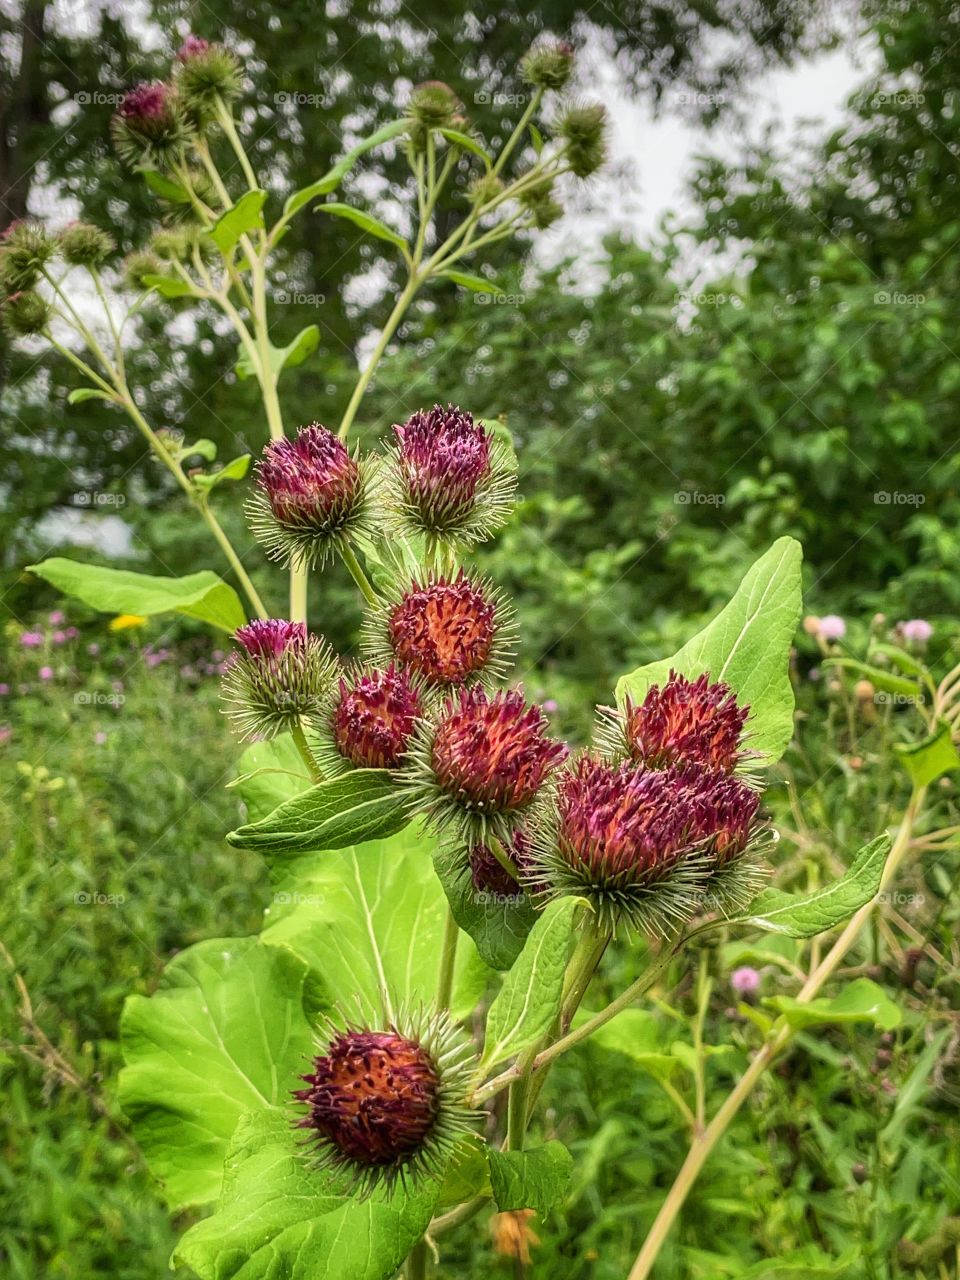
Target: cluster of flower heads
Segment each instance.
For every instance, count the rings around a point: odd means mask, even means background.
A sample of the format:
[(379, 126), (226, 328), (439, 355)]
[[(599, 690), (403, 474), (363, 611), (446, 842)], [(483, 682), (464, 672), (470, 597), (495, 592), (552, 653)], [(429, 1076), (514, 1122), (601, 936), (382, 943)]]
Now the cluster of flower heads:
[(741, 772), (752, 756), (744, 744), (749, 707), (739, 705), (730, 687), (703, 674), (692, 681), (672, 671), (664, 686), (653, 685), (639, 705), (628, 698), (622, 710), (605, 712), (599, 734), (601, 753), (584, 753), (561, 778), (534, 831), (532, 870), (555, 892), (586, 896), (606, 928), (665, 933), (707, 909), (726, 910), (744, 905), (755, 892), (758, 872), (752, 853), (758, 839), (760, 798), (753, 782)]

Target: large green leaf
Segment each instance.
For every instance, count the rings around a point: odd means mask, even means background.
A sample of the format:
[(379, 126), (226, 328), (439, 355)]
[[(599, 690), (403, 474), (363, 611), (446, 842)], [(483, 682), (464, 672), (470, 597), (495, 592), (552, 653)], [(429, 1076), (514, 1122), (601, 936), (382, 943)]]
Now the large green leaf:
[(179, 954), (168, 966), (153, 997), (128, 996), (120, 1024), (125, 1066), (120, 1075), (118, 1094), (152, 1170), (164, 1185), (167, 1201), (175, 1209), (212, 1202), (219, 1193), (224, 1157), (241, 1114), (258, 1110), (281, 1115), (286, 1123), (290, 1100), (313, 1044), (313, 1021), (321, 997), (304, 964), (284, 949), (264, 946), (255, 937), (204, 941)]
[(820, 1025), (851, 1023), (864, 1021), (872, 1023), (883, 1030), (890, 1030), (899, 1025), (902, 1015), (899, 1008), (879, 985), (869, 979), (860, 978), (849, 984), (838, 996), (803, 1002), (788, 996), (775, 996), (764, 999), (763, 1003), (783, 1016), (789, 1025), (797, 1030)]
[(310, 790), (285, 801), (264, 819), (241, 827), (227, 835), (227, 842), (235, 847), (253, 849), (264, 856), (336, 849), (386, 837), (402, 830), (409, 820), (409, 806), (406, 795), (387, 770), (363, 769), (350, 772), (315, 785)]
[(385, 1280), (393, 1275), (430, 1222), (437, 1196), (437, 1182), (428, 1182), (416, 1188), (400, 1185), (391, 1197), (380, 1191), (365, 1199), (333, 1189), (329, 1178), (305, 1159), (287, 1117), (258, 1113), (242, 1119), (228, 1158), (223, 1194), (214, 1215), (190, 1228), (175, 1251), (174, 1260), (190, 1267), (204, 1280), (343, 1280)]
[(732, 687), (741, 703), (750, 705), (749, 748), (758, 753), (760, 764), (769, 765), (779, 759), (792, 737), (794, 700), (788, 669), (790, 648), (801, 610), (801, 547), (792, 537), (780, 538), (748, 571), (732, 599), (702, 631), (672, 657), (646, 665), (621, 678), (615, 693), (620, 704), (629, 696), (634, 702), (641, 701), (651, 685), (664, 683), (672, 669), (692, 679), (707, 671), (712, 680), (722, 680)]
[(236, 246), (242, 236), (253, 230), (264, 226), (262, 212), (268, 193), (263, 190), (253, 190), (246, 193), (228, 210), (222, 214), (210, 231), (210, 236), (222, 253), (227, 254)]
[[(360, 1006), (369, 1016), (382, 1016), (383, 991), (394, 1011), (401, 1004), (430, 1004), (435, 1000), (448, 904), (431, 865), (435, 844), (415, 822), (393, 837), (335, 851), (268, 856), (275, 891), (266, 918), (262, 941), (288, 947), (321, 975), (328, 1002)], [(454, 1012), (464, 1016), (474, 1008), (490, 976), (470, 939), (461, 936), (455, 973)]]
[(519, 1210), (531, 1207), (542, 1217), (560, 1203), (568, 1191), (573, 1165), (571, 1154), (560, 1141), (554, 1140), (539, 1147), (516, 1152), (499, 1152), (491, 1149), (488, 1154), (493, 1197), (501, 1211)]
[(343, 178), (364, 154), (375, 147), (396, 137), (408, 129), (410, 123), (403, 118), (390, 122), (362, 141), (343, 156), (324, 176), (294, 193), (287, 200), (284, 207), (284, 217), (288, 218), (315, 198), (333, 191), (339, 185)]
[(202, 571), (179, 578), (169, 578), (81, 563), (59, 557), (53, 557), (38, 564), (28, 566), (28, 570), (47, 581), (61, 591), (102, 612), (149, 616), (170, 612), (178, 612), (232, 633), (247, 620), (235, 590), (211, 571)]
[(894, 749), (910, 776), (915, 787), (927, 786), (943, 774), (960, 768), (960, 756), (953, 741), (951, 725), (945, 721), (939, 721), (932, 733), (919, 742), (908, 744), (896, 743)]
[(439, 848), (435, 856), (435, 868), (448, 899), (452, 913), (459, 926), (472, 937), (483, 960), (494, 969), (509, 969), (522, 950), (527, 937), (537, 918), (537, 913), (528, 896), (518, 890), (517, 895), (505, 895), (488, 892), (478, 892), (473, 885), (463, 851), (453, 846), (446, 845)]
[(579, 899), (566, 897), (554, 901), (547, 906), (534, 926), (519, 957), (505, 978), (502, 988), (489, 1010), (482, 1063), (487, 1069), (532, 1046), (550, 1029), (560, 1010), (565, 966), (572, 936), (573, 917), (581, 904)]
[(753, 901), (745, 918), (748, 923), (768, 931), (800, 938), (812, 937), (845, 921), (878, 893), (891, 843), (889, 835), (881, 835), (862, 848), (845, 874), (838, 879), (809, 893), (793, 894), (773, 888), (766, 889)]

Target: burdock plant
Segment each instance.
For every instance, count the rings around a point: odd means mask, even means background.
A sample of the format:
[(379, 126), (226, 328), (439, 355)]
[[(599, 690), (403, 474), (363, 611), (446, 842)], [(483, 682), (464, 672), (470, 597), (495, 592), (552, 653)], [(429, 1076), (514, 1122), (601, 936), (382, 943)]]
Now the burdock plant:
[[(799, 547), (784, 537), (752, 566), (727, 607), (677, 654), (624, 675), (592, 741), (572, 751), (510, 669), (522, 629), (506, 596), (477, 565), (483, 543), (513, 518), (517, 464), (509, 428), (449, 402), (441, 385), (403, 423), (373, 420), (364, 394), (420, 290), (485, 286), (464, 271), (496, 243), (527, 237), (559, 216), (565, 188), (597, 171), (606, 154), (604, 108), (555, 98), (577, 77), (572, 47), (541, 40), (519, 68), (530, 92), (514, 129), (492, 149), (466, 116), (459, 92), (439, 80), (417, 86), (401, 110), (279, 209), (254, 170), (235, 111), (247, 73), (231, 50), (191, 35), (173, 57), (169, 78), (130, 89), (109, 126), (132, 183), (144, 181), (157, 198), (158, 224), (147, 244), (117, 263), (110, 229), (75, 223), (54, 235), (33, 220), (12, 226), (0, 245), (3, 323), (14, 333), (51, 345), (84, 380), (73, 395), (128, 418), (207, 529), (229, 578), (201, 570), (178, 580), (50, 559), (32, 571), (95, 606), (139, 616), (174, 611), (236, 638), (223, 681), (224, 709), (246, 747), (236, 782), (244, 819), (227, 841), (265, 858), (272, 888), (259, 937), (202, 940), (176, 955), (154, 995), (127, 1002), (120, 1098), (173, 1210), (193, 1215), (175, 1258), (205, 1280), (234, 1276), (375, 1280), (425, 1277), (448, 1229), (490, 1210), (547, 1212), (565, 1198), (569, 1161), (555, 1136), (545, 1145), (536, 1103), (552, 1063), (615, 1018), (699, 954), (702, 976), (724, 951), (697, 947), (704, 932), (769, 929), (801, 941), (854, 917), (832, 949), (812, 954), (794, 1005), (814, 1000), (856, 936), (881, 881), (889, 841), (881, 835), (833, 883), (759, 889), (764, 859), (774, 847), (763, 798), (766, 774), (790, 741), (793, 702), (787, 662), (799, 610)], [(288, 225), (309, 211), (374, 230), (399, 253), (392, 307), (345, 404), (317, 403), (318, 422), (290, 431), (279, 389), (286, 368), (311, 358), (319, 333), (279, 334), (270, 285)], [(146, 305), (214, 309), (237, 338), (236, 374), (257, 384), (264, 411), (245, 452), (220, 467), (211, 442), (151, 420), (124, 354), (124, 340)], [(695, 1073), (693, 1121), (691, 1152), (631, 1274), (644, 1280), (697, 1171), (752, 1086), (803, 1020), (751, 1009), (755, 1052), (726, 1109), (704, 1122), (702, 1001), (699, 1028), (682, 1058)], [(348, 172), (383, 145), (407, 161), (410, 236), (331, 196)], [(960, 715), (956, 671), (937, 691), (909, 760), (918, 786), (889, 863), (895, 867), (913, 847), (912, 826)], [(364, 610), (359, 659), (338, 657), (317, 629), (327, 611), (307, 591), (336, 559), (353, 575)], [(225, 493), (244, 483), (254, 536), (285, 570), (289, 602), (269, 610), (247, 563), (257, 541), (238, 552), (216, 514)], [(75, 303), (77, 273), (104, 309), (100, 324)], [(360, 414), (380, 448), (364, 452), (350, 436)], [(435, 226), (437, 202), (452, 195), (452, 223)], [(610, 1000), (613, 973), (636, 977)], [(591, 986), (612, 948), (621, 960)], [(559, 1097), (550, 1134), (566, 1133)]]

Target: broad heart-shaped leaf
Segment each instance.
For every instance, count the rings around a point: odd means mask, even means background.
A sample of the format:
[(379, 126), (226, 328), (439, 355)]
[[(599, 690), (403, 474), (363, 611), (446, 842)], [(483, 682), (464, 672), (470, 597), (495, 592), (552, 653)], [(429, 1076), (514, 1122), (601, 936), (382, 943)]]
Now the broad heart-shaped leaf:
[(908, 744), (899, 743), (894, 745), (894, 750), (909, 774), (915, 788), (926, 786), (945, 773), (960, 768), (960, 756), (952, 739), (951, 725), (944, 721), (939, 721), (931, 734), (920, 742)]
[(886, 861), (891, 845), (890, 837), (885, 834), (876, 838), (860, 850), (846, 873), (838, 879), (807, 894), (790, 894), (772, 887), (762, 891), (750, 906), (745, 921), (764, 930), (797, 938), (813, 937), (845, 921), (874, 897), (879, 890)]
[(313, 1028), (321, 994), (303, 963), (284, 949), (262, 945), (256, 938), (204, 940), (181, 953), (168, 965), (153, 997), (128, 996), (121, 1021), (121, 1038), (126, 1065), (119, 1076), (119, 1097), (153, 1172), (164, 1185), (165, 1196), (173, 1209), (212, 1202), (219, 1193), (226, 1148), (241, 1115), (253, 1111), (273, 1112), (288, 1124), (290, 1097), (314, 1044)]
[(361, 769), (324, 781), (286, 801), (265, 818), (229, 833), (226, 838), (232, 847), (253, 849), (263, 855), (332, 850), (386, 837), (402, 830), (409, 820), (409, 806), (406, 795), (387, 770)]
[[(284, 369), (299, 366), (315, 351), (319, 343), (320, 331), (316, 324), (305, 327), (286, 347), (279, 348), (269, 343), (269, 362), (275, 374), (279, 375)], [(235, 371), (241, 380), (254, 376), (255, 372), (246, 349), (242, 349), (235, 366)]]
[(285, 801), (309, 789), (313, 785), (291, 735), (283, 734), (271, 740), (252, 743), (241, 755), (238, 765), (239, 776), (230, 786), (237, 790), (252, 823), (267, 816)]
[(723, 680), (734, 690), (740, 703), (750, 705), (749, 748), (759, 754), (758, 763), (765, 766), (774, 763), (783, 753), (792, 736), (794, 699), (788, 672), (789, 651), (801, 610), (801, 547), (793, 538), (780, 538), (748, 571), (732, 599), (702, 631), (681, 648), (673, 657), (641, 667), (620, 679), (615, 693), (621, 705), (628, 696), (635, 702), (641, 701), (651, 685), (664, 683), (672, 669), (692, 679), (707, 671), (713, 681)]
[(210, 624), (231, 634), (247, 620), (235, 590), (209, 570), (177, 578), (156, 576), (82, 563), (59, 557), (53, 557), (27, 569), (61, 591), (102, 612), (148, 616), (170, 612), (177, 612)]
[(530, 933), (519, 957), (505, 978), (503, 985), (488, 1013), (482, 1065), (489, 1068), (532, 1046), (550, 1029), (560, 1009), (565, 967), (572, 937), (573, 916), (582, 903), (580, 899), (565, 897), (550, 903), (541, 914)]
[(405, 239), (371, 214), (346, 204), (333, 202), (317, 205), (314, 211), (328, 214), (350, 222), (366, 232), (403, 250), (407, 248)]
[(494, 1199), (501, 1212), (529, 1208), (544, 1216), (562, 1201), (568, 1190), (574, 1161), (562, 1142), (554, 1140), (539, 1147), (516, 1152), (489, 1151), (490, 1181)]
[[(390, 1006), (431, 1004), (436, 996), (448, 905), (432, 866), (435, 841), (422, 833), (417, 822), (392, 837), (334, 851), (266, 856), (275, 890), (261, 937), (265, 943), (287, 947), (313, 968), (323, 981), (326, 1001), (369, 1016), (382, 1016), (384, 991)], [(490, 977), (470, 938), (461, 935), (457, 953), (453, 1006), (455, 1016), (466, 1016), (476, 1005)]]
[(764, 999), (763, 1003), (783, 1016), (791, 1027), (799, 1029), (820, 1025), (867, 1021), (886, 1031), (898, 1026), (902, 1017), (900, 1009), (879, 985), (867, 978), (859, 978), (852, 982), (836, 997), (803, 1002), (787, 996), (775, 996)]
[(369, 150), (402, 134), (409, 128), (409, 122), (403, 118), (390, 122), (359, 143), (342, 157), (327, 174), (289, 196), (284, 206), (284, 219), (289, 218), (310, 201), (335, 189), (361, 156)]
[(429, 1224), (438, 1195), (435, 1181), (408, 1188), (398, 1185), (392, 1197), (381, 1191), (365, 1199), (332, 1189), (329, 1176), (318, 1171), (298, 1144), (287, 1118), (260, 1113), (240, 1121), (227, 1163), (223, 1194), (213, 1215), (192, 1227), (181, 1240), (172, 1260), (190, 1266), (202, 1280), (343, 1280), (389, 1280)]
[(494, 969), (509, 969), (522, 951), (527, 937), (537, 918), (537, 913), (528, 896), (518, 889), (517, 895), (507, 895), (475, 890), (464, 852), (450, 844), (437, 849), (434, 864), (454, 917), (460, 927), (473, 938), (482, 959)]
[(242, 236), (254, 229), (264, 227), (262, 211), (267, 198), (267, 191), (257, 189), (247, 192), (228, 210), (219, 218), (210, 231), (210, 236), (222, 253), (229, 254), (237, 244)]

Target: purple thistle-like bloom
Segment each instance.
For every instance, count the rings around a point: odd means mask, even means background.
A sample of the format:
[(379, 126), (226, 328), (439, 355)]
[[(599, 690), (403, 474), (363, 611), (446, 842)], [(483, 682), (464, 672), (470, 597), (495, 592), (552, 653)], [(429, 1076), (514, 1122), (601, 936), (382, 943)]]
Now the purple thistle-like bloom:
[(297, 1125), (314, 1140), (314, 1151), (321, 1166), (348, 1174), (363, 1193), (408, 1177), (434, 1176), (449, 1158), (455, 1145), (470, 1128), (474, 1115), (465, 1106), (465, 1095), (473, 1064), (472, 1048), (443, 1011), (430, 1015), (402, 1016), (386, 1029), (354, 1028), (331, 1030), (325, 1050), (314, 1058), (310, 1073), (301, 1077), (307, 1087), (294, 1091), (294, 1097), (308, 1109)]
[(267, 664), (279, 658), (290, 649), (301, 650), (306, 646), (307, 632), (305, 623), (274, 619), (257, 619), (237, 629), (235, 637), (250, 657)]
[(503, 453), (484, 426), (460, 408), (436, 405), (433, 409), (416, 411), (403, 425), (394, 425), (393, 486), (394, 504), (408, 526), (435, 536), (475, 540), (484, 538), (503, 521), (512, 490), (512, 480), (505, 467)]
[(742, 780), (725, 772), (692, 766), (657, 771), (625, 761), (615, 764), (585, 754), (561, 779), (557, 788), (555, 814), (537, 834), (535, 864), (553, 891), (584, 895), (593, 901), (599, 916), (613, 929), (623, 917), (634, 927), (662, 929), (665, 919), (679, 920), (695, 912), (712, 877), (739, 860), (753, 836), (760, 797)]
[(386, 1166), (396, 1164), (422, 1147), (435, 1124), (440, 1106), (438, 1069), (421, 1045), (395, 1032), (357, 1031), (346, 1032), (334, 1039), (325, 1055), (315, 1058), (312, 1073), (303, 1078), (308, 1087), (294, 1094), (310, 1108), (299, 1124), (330, 1143), (344, 1160), (364, 1166)]
[(414, 583), (391, 611), (388, 622), (388, 631), (391, 647), (397, 658), (432, 683), (460, 685), (481, 672), (490, 659), (497, 630), (496, 602), (482, 584), (474, 585), (462, 571), (455, 580), (442, 579), (422, 585)]
[(750, 708), (739, 705), (729, 686), (722, 682), (711, 683), (705, 673), (693, 681), (672, 671), (665, 686), (651, 686), (640, 706), (627, 702), (624, 718), (624, 729), (628, 753), (635, 761), (656, 769), (681, 764), (695, 764), (731, 773), (741, 757), (741, 738)]
[(827, 643), (831, 643), (843, 639), (846, 634), (846, 624), (843, 618), (838, 615), (827, 615), (820, 618), (817, 629), (820, 639)]
[(407, 674), (392, 664), (384, 670), (365, 672), (351, 682), (341, 679), (331, 719), (334, 742), (340, 755), (357, 767), (394, 769), (400, 766), (406, 754), (416, 721), (421, 712), (420, 699)]
[(538, 706), (526, 703), (520, 690), (500, 691), (489, 698), (480, 688), (461, 693), (458, 700), (447, 704), (437, 723), (430, 754), (433, 774), (438, 789), (461, 807), (481, 815), (507, 814), (523, 811), (533, 801), (546, 779), (569, 754), (566, 745), (547, 737), (548, 722)]
[[(472, 886), (476, 892), (495, 895), (499, 897), (518, 897), (523, 891), (520, 881), (501, 863), (488, 845), (481, 843), (473, 846), (469, 853), (469, 866)], [(530, 865), (530, 841), (522, 829), (514, 832), (507, 846), (507, 851), (521, 877)]]
[(207, 53), (211, 47), (211, 43), (202, 37), (191, 34), (186, 37), (176, 55), (176, 59), (180, 62), (186, 62), (193, 58)]
[(731, 988), (737, 996), (748, 998), (756, 993), (760, 985), (760, 974), (756, 969), (749, 966), (742, 966), (734, 970), (730, 977)]
[(167, 83), (157, 81), (138, 85), (124, 94), (118, 107), (118, 114), (131, 129), (150, 139), (160, 135), (167, 131), (173, 122), (173, 90)]
[(286, 560), (304, 555), (311, 563), (329, 554), (336, 542), (354, 528), (362, 514), (365, 503), (365, 486), (363, 468), (334, 434), (320, 424), (312, 424), (299, 430), (295, 440), (282, 439), (268, 443), (258, 468), (258, 479), (261, 501), (253, 512), (255, 529), (277, 557)]
[(924, 619), (912, 619), (903, 622), (899, 626), (900, 633), (905, 641), (920, 644), (926, 644), (933, 635), (933, 626)]
[(241, 736), (248, 738), (258, 735), (271, 736), (298, 726), (302, 716), (316, 716), (333, 678), (336, 662), (326, 642), (307, 632), (305, 624), (277, 619), (252, 621), (237, 630), (236, 638), (240, 646), (227, 661), (222, 687), (229, 714)]

